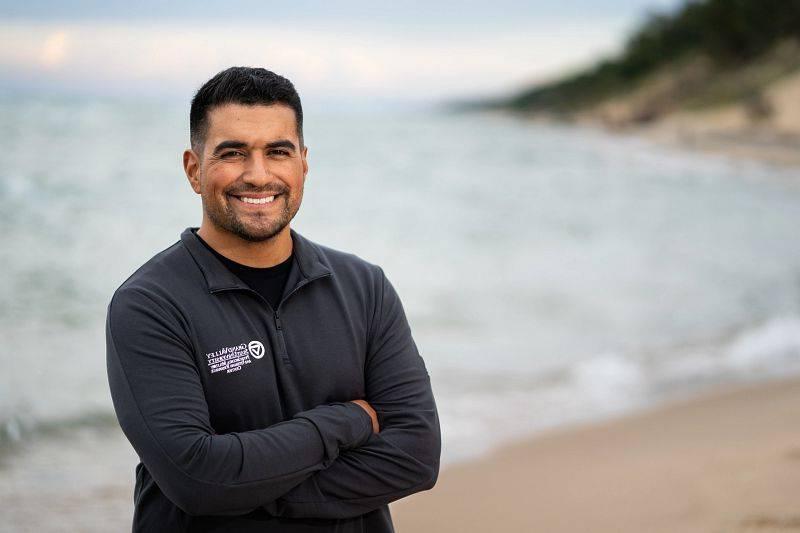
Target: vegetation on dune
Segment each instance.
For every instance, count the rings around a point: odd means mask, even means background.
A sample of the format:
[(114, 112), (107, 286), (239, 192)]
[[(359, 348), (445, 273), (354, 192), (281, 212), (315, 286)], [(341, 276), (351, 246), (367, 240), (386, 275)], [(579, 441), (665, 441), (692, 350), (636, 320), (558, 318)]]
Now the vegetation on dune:
[[(681, 91), (672, 100), (680, 100), (679, 105), (693, 107), (707, 103), (726, 103), (734, 99), (751, 98), (760, 85), (771, 82), (776, 76), (800, 67), (800, 59), (796, 53), (800, 37), (800, 0), (692, 0), (673, 13), (653, 13), (628, 40), (620, 55), (562, 79), (531, 88), (509, 98), (489, 103), (481, 103), (477, 107), (506, 108), (523, 111), (569, 114), (588, 108), (635, 89), (665, 71), (684, 77), (687, 83), (678, 83)], [(763, 78), (749, 76), (749, 85), (740, 86), (736, 74), (744, 69), (751, 73), (768, 72)], [(773, 66), (769, 68), (758, 67), (768, 57)], [(784, 52), (775, 54), (778, 47)]]

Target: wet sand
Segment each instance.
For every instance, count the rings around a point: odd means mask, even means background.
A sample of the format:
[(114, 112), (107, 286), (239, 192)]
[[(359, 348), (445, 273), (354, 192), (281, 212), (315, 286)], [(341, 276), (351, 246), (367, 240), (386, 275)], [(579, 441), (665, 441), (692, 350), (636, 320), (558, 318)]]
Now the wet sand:
[(714, 392), (698, 398), (607, 422), (557, 431), (499, 449), (484, 459), (444, 469), (435, 488), (391, 504), (398, 533), (511, 531), (516, 532), (670, 533), (775, 532), (800, 531), (800, 378)]

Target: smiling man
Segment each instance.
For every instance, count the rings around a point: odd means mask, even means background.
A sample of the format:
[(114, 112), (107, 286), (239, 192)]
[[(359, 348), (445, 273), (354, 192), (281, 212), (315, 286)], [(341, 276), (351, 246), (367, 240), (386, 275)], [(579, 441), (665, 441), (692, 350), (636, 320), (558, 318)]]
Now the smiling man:
[(136, 469), (133, 532), (224, 531), (249, 532), (393, 532), (388, 502), (434, 487), (438, 474), (441, 442), (438, 416), (426, 367), (413, 340), (401, 301), (381, 268), (356, 256), (313, 242), (289, 227), (301, 204), (308, 167), (299, 97), (289, 80), (261, 68), (232, 67), (216, 75), (199, 89), (193, 100), (190, 115), (191, 149), (184, 151), (184, 169), (193, 190), (202, 197), (202, 225), (184, 229), (178, 241), (143, 264), (115, 292), (108, 307), (106, 326), (108, 379), (118, 422), (141, 460)]

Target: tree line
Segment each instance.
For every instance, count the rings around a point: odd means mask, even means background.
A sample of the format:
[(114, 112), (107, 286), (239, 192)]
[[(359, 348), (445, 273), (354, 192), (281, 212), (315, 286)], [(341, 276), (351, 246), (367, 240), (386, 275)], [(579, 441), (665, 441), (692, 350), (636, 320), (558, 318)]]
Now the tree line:
[(604, 60), (587, 70), (579, 72), (557, 81), (531, 88), (499, 104), (501, 107), (568, 112), (592, 104), (619, 93), (658, 69), (688, 56), (702, 54), (720, 69), (731, 69), (755, 60), (778, 43), (787, 39), (800, 40), (800, 0), (689, 0), (673, 13), (657, 12), (649, 14), (644, 23), (628, 38), (621, 54), (614, 58)]

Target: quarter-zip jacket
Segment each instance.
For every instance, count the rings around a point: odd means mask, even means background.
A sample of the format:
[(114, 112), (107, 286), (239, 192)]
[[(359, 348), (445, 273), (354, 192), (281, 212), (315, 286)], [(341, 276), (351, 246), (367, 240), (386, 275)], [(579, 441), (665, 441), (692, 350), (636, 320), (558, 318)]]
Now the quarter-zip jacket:
[[(109, 302), (106, 325), (108, 379), (113, 403), (121, 428), (139, 456), (134, 494), (133, 531), (384, 532), (394, 531), (387, 503), (434, 486), (438, 475), (441, 442), (438, 416), (427, 370), (412, 337), (400, 299), (381, 268), (354, 255), (320, 245), (290, 229), (295, 258), (279, 305), (275, 308), (227, 269), (198, 239), (195, 228), (186, 228), (176, 243), (155, 255), (119, 286)], [(369, 414), (350, 400), (365, 398), (377, 412), (381, 432), (373, 434)]]

